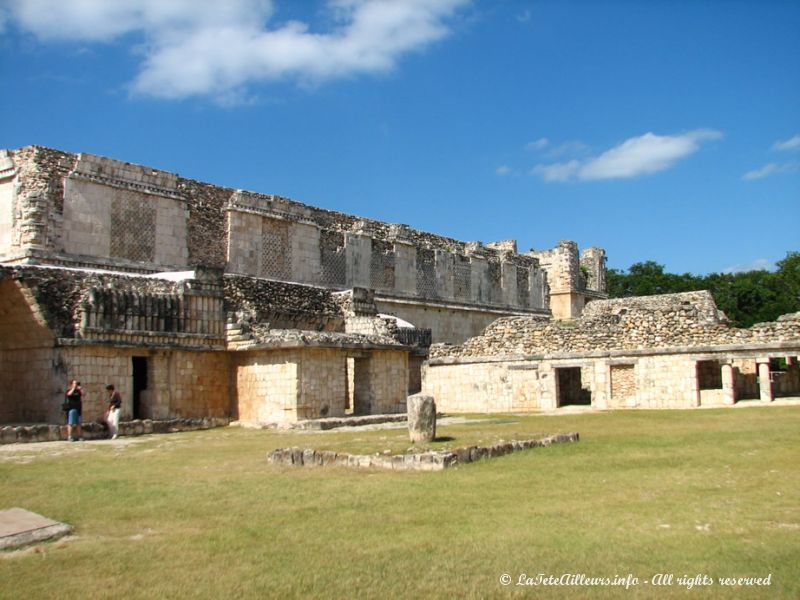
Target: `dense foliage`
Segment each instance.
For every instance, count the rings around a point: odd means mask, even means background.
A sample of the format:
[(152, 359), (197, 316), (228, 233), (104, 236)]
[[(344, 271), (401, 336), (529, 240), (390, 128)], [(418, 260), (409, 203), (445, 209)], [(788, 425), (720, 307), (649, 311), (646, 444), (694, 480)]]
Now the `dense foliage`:
[(786, 257), (777, 263), (777, 271), (758, 270), (734, 273), (712, 273), (704, 276), (687, 273), (681, 274), (665, 273), (664, 266), (652, 261), (635, 263), (626, 271), (610, 269), (607, 278), (609, 296), (613, 298), (691, 291), (708, 289), (712, 292), (718, 307), (723, 310), (735, 326), (747, 327), (755, 323), (773, 320), (782, 314), (800, 311), (800, 252), (788, 252)]

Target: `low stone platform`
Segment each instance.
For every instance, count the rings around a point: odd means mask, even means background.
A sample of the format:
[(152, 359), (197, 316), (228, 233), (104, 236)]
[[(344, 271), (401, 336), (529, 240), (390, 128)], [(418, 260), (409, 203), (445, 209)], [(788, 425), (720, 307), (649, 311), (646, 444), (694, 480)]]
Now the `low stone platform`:
[(35, 543), (58, 538), (71, 532), (72, 527), (66, 524), (55, 521), (21, 508), (13, 508), (0, 511), (0, 550), (11, 550)]
[(407, 413), (399, 413), (395, 414), (369, 415), (344, 417), (337, 417), (303, 420), (291, 423), (258, 423), (234, 422), (230, 424), (248, 428), (265, 429), (274, 429), (291, 431), (295, 430), (316, 431), (328, 430), (345, 427), (357, 427), (390, 423), (399, 423), (407, 421)]
[(396, 455), (358, 455), (328, 451), (319, 451), (300, 447), (280, 448), (267, 453), (267, 459), (270, 464), (320, 467), (377, 468), (391, 470), (439, 471), (461, 464), (465, 464), (487, 458), (492, 458), (536, 447), (543, 447), (558, 443), (579, 442), (579, 434), (574, 432), (556, 434), (527, 440), (501, 441), (491, 446), (471, 446), (445, 452), (430, 452)]
[[(168, 433), (209, 429), (229, 425), (229, 418), (204, 417), (195, 419), (141, 420), (124, 421), (119, 423), (119, 436), (132, 436), (157, 433)], [(9, 425), (0, 427), (0, 444), (57, 441), (67, 440), (67, 426), (55, 424), (34, 424), (32, 425)], [(108, 431), (104, 424), (97, 422), (87, 422), (82, 425), (82, 436), (85, 440), (104, 439), (108, 438)]]

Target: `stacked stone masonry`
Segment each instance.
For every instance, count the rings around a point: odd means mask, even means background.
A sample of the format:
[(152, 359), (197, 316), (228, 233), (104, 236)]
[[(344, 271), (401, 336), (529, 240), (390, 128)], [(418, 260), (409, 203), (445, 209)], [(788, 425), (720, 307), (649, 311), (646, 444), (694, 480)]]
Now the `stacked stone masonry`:
[[(309, 206), (282, 197), (230, 189), (187, 179), (168, 172), (87, 154), (73, 154), (31, 145), (17, 151), (3, 151), (0, 172), (0, 262), (23, 264), (33, 262), (147, 272), (190, 269), (196, 266), (223, 269), (229, 273), (325, 287), (340, 290), (355, 287), (374, 288), (380, 309), (406, 319), (423, 309), (442, 314), (446, 322), (455, 309), (476, 314), (461, 329), (451, 324), (430, 327), (437, 341), (460, 341), (478, 333), (497, 313), (549, 315), (550, 296), (547, 275), (536, 256), (517, 253), (514, 240), (488, 244), (461, 241), (415, 230), (403, 225), (384, 223)], [(599, 287), (587, 291), (577, 259), (546, 267), (552, 278), (574, 283), (571, 304), (582, 305), (583, 295), (604, 294), (604, 271), (595, 277)]]
[[(442, 410), (541, 410), (573, 402), (602, 407), (675, 407), (726, 404), (745, 398), (765, 399), (798, 393), (798, 315), (746, 329), (730, 329), (708, 294), (698, 293), (640, 299), (605, 301), (605, 251), (565, 241), (548, 250), (518, 253), (516, 241), (468, 242), (306, 205), (286, 198), (211, 185), (168, 172), (106, 158), (32, 146), (0, 153), (0, 390), (0, 423), (58, 422), (66, 382), (74, 377), (84, 382), (86, 419), (98, 419), (104, 411), (106, 383), (114, 383), (124, 396), (123, 416), (136, 419), (200, 418), (206, 416), (261, 423), (404, 411), (408, 392), (432, 393)], [(430, 357), (422, 378), (418, 366)]]
[(591, 301), (580, 320), (566, 321), (512, 317), (497, 319), (483, 334), (456, 346), (433, 344), (428, 365), (423, 370), (422, 392), (434, 395), (441, 410), (449, 412), (511, 412), (533, 410), (551, 410), (570, 404), (586, 404), (601, 408), (682, 408), (730, 405), (739, 400), (755, 398), (768, 401), (779, 396), (800, 396), (800, 313), (785, 315), (774, 322), (757, 324), (747, 329), (731, 328), (707, 291), (649, 297)]
[(546, 447), (553, 444), (579, 442), (579, 433), (562, 433), (524, 440), (502, 441), (490, 446), (472, 446), (458, 448), (452, 451), (438, 452), (433, 451), (398, 455), (358, 455), (296, 447), (275, 449), (266, 455), (269, 463), (278, 465), (300, 467), (341, 467), (359, 469), (379, 469), (399, 471), (438, 471), (486, 459), (494, 458), (538, 447)]

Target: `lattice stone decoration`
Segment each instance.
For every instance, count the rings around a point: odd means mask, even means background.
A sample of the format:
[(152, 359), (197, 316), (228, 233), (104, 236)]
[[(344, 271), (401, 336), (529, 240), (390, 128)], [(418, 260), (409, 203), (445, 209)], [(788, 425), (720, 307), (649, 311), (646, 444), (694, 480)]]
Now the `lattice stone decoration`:
[(395, 256), (393, 243), (388, 241), (372, 238), (370, 270), (370, 283), (372, 288), (378, 290), (393, 290), (395, 282)]
[(435, 285), (435, 252), (429, 249), (417, 248), (416, 257), (417, 292), (421, 297), (432, 298), (437, 296)]
[(291, 280), (291, 263), (292, 257), (289, 224), (284, 221), (265, 218), (262, 222), (262, 240), (260, 274), (264, 277), (287, 280)]
[(529, 276), (530, 272), (528, 268), (517, 266), (516, 268), (517, 282), (517, 289), (518, 305), (522, 307), (527, 307), (530, 302), (530, 287)]
[(502, 304), (502, 298), (501, 265), (499, 261), (493, 260), (489, 260), (487, 263), (487, 271), (486, 271), (488, 282), (488, 302), (494, 304)]
[(320, 246), (321, 278), (323, 284), (341, 286), (346, 285), (346, 257), (344, 243), (344, 235), (340, 232), (325, 230), (321, 230), (320, 235)]
[(155, 257), (156, 209), (148, 199), (141, 198), (134, 194), (119, 190), (115, 192), (111, 207), (110, 256), (116, 258), (121, 258), (136, 261), (153, 262)]
[(471, 263), (470, 258), (466, 256), (456, 255), (454, 266), (454, 298), (461, 300), (470, 300), (471, 296)]

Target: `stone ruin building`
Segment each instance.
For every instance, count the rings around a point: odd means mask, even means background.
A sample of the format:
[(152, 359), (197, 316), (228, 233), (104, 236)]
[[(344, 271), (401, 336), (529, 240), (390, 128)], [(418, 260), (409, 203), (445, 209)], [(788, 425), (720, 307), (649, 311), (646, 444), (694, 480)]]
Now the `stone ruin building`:
[(573, 321), (557, 321), (528, 316), (503, 317), (490, 325), (483, 333), (459, 345), (433, 344), (423, 377), (424, 392), (435, 396), (439, 410), (450, 412), (519, 412), (533, 410), (550, 410), (569, 405), (589, 405), (603, 409), (630, 408), (686, 408), (731, 405), (744, 398), (770, 401), (779, 396), (800, 396), (800, 313), (785, 315), (774, 322), (760, 323), (746, 329), (732, 328), (716, 306), (709, 291), (609, 300), (596, 300), (587, 305), (581, 317)]
[(106, 383), (114, 383), (124, 399), (123, 418), (150, 419), (217, 417), (260, 423), (404, 411), (407, 394), (421, 389), (420, 372), (431, 342), (462, 343), (501, 317), (574, 318), (588, 301), (605, 297), (605, 253), (593, 247), (579, 255), (576, 243), (565, 241), (550, 251), (518, 253), (515, 241), (465, 242), (412, 229), (317, 208), (279, 197), (215, 186), (151, 168), (91, 155), (32, 146), (0, 152), (0, 423), (60, 422), (61, 397), (69, 379), (80, 379), (85, 391), (84, 420), (102, 417)]
[(84, 420), (100, 419), (105, 407), (105, 384), (114, 383), (124, 399), (123, 418), (159, 420), (202, 417), (251, 423), (284, 423), (325, 417), (404, 412), (408, 395), (422, 390), (435, 396), (439, 409), (449, 412), (526, 411), (586, 402), (601, 408), (688, 406), (733, 403), (737, 398), (770, 397), (798, 392), (799, 316), (743, 330), (729, 328), (707, 293), (606, 301), (605, 251), (564, 241), (551, 250), (518, 253), (515, 241), (464, 242), (410, 228), (321, 209), (283, 198), (206, 184), (160, 170), (95, 156), (31, 146), (0, 153), (0, 423), (61, 423), (60, 403), (69, 379), (80, 379), (84, 389)]

